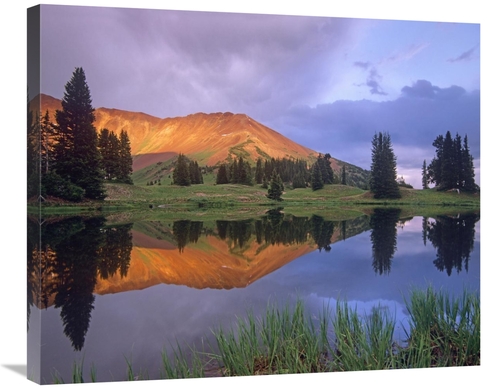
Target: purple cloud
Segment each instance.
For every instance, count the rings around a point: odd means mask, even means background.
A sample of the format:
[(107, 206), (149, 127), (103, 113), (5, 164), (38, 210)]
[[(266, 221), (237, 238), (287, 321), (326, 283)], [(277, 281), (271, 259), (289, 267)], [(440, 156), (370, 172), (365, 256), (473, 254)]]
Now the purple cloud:
[[(332, 103), (319, 105), (314, 108), (303, 106), (290, 109), (286, 118), (280, 123), (273, 123), (273, 127), (296, 141), (320, 152), (329, 152), (332, 156), (368, 169), (371, 161), (370, 144), (373, 135), (378, 132), (389, 132), (396, 150), (401, 151), (398, 157), (398, 175), (410, 171), (420, 171), (424, 158), (429, 162), (434, 155), (433, 141), (439, 135), (444, 135), (448, 130), (453, 134), (467, 135), (475, 166), (479, 168), (480, 148), (480, 91), (467, 92), (462, 87), (456, 86), (441, 88), (425, 80), (421, 80), (411, 86), (404, 87), (400, 96), (397, 100), (380, 102), (365, 100), (356, 101), (340, 100)], [(411, 184), (417, 187), (420, 181), (416, 179)]]
[(447, 62), (453, 63), (455, 62), (468, 61), (472, 59), (472, 55), (475, 51), (477, 47), (477, 46), (468, 50), (457, 57), (448, 59)]
[(362, 69), (366, 71), (370, 68), (369, 73), (365, 83), (355, 84), (357, 86), (368, 86), (369, 90), (372, 95), (388, 95), (383, 90), (379, 82), (382, 78), (378, 73), (377, 69), (373, 66), (370, 62), (356, 61), (353, 65)]
[(446, 100), (454, 99), (466, 93), (465, 89), (461, 87), (457, 86), (453, 86), (446, 88), (442, 88), (432, 85), (429, 81), (425, 80), (419, 80), (411, 86), (407, 86), (403, 87), (401, 91), (403, 96), (408, 97), (418, 98), (435, 99), (448, 99)]

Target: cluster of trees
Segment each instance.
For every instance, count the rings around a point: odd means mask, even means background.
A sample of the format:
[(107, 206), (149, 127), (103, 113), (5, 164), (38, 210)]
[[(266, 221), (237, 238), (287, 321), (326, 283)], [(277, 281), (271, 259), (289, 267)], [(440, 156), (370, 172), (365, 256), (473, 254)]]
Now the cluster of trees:
[[(297, 159), (279, 158), (273, 158), (264, 160), (260, 157), (257, 159), (255, 168), (252, 175), (252, 169), (249, 163), (240, 156), (239, 159), (234, 159), (229, 166), (224, 163), (219, 166), (216, 178), (216, 184), (228, 184), (228, 183), (249, 185), (258, 184), (268, 190), (268, 198), (273, 200), (282, 201), (281, 196), (284, 190), (284, 182), (289, 183), (294, 188), (302, 188), (311, 187), (314, 191), (323, 188), (325, 184), (331, 184), (340, 183), (341, 181), (332, 169), (330, 161), (332, 155), (328, 154), (323, 155), (319, 154), (314, 164), (309, 169), (306, 161)], [(342, 183), (346, 184), (345, 166), (342, 171)]]
[(71, 78), (65, 86), (64, 96), (61, 102), (62, 109), (55, 112), (55, 123), (50, 122), (48, 110), (43, 117), (33, 117), (33, 112), (28, 108), (28, 198), (40, 195), (45, 196), (49, 195), (72, 201), (80, 201), (85, 198), (103, 201), (105, 197), (104, 180), (115, 180), (131, 184), (132, 160), (128, 135), (122, 131), (119, 137), (105, 129), (100, 137), (94, 125), (95, 117), (90, 92), (83, 69), (76, 68)]
[[(474, 192), (478, 190), (474, 177), (475, 177), (473, 159), (469, 149), (467, 135), (463, 138), (457, 133), (453, 139), (449, 131), (444, 135), (439, 135), (432, 144), (436, 149), (436, 155), (428, 166), (424, 159), (422, 170), (422, 189), (428, 189), (430, 183), (434, 183), (437, 190), (460, 190)], [(390, 136), (386, 133), (380, 133), (375, 135), (372, 141), (372, 160), (370, 182), (370, 189), (376, 198), (401, 198), (400, 187), (413, 187), (405, 182), (402, 176), (399, 180), (396, 175), (396, 158), (393, 151)]]
[(463, 142), (461, 136), (457, 133), (453, 139), (449, 130), (445, 136), (439, 135), (434, 141), (432, 145), (436, 148), (436, 155), (427, 167), (424, 159), (422, 171), (422, 179), (423, 189), (428, 188), (428, 183), (434, 183), (437, 190), (444, 190), (457, 189), (472, 192), (478, 190), (474, 178), (475, 177), (473, 159), (470, 153), (468, 144), (467, 135), (464, 137)]
[(232, 162), (228, 165), (224, 163), (220, 165), (217, 175), (216, 180), (216, 184), (227, 184), (229, 183), (234, 184), (253, 185), (252, 176), (252, 170), (250, 165), (248, 161), (246, 161), (240, 156), (238, 159), (234, 158)]
[(186, 156), (181, 153), (178, 156), (173, 172), (172, 176), (174, 185), (187, 186), (194, 184), (203, 184), (203, 177), (201, 169), (196, 161), (189, 160)]
[(99, 135), (98, 146), (102, 159), (102, 167), (104, 171), (104, 179), (112, 181), (120, 182), (129, 184), (133, 183), (131, 178), (132, 168), (132, 161), (130, 142), (127, 132), (122, 129), (118, 137), (113, 131), (110, 131), (106, 128), (104, 128)]
[[(281, 187), (284, 183), (288, 183), (294, 188), (301, 188), (312, 187), (314, 191), (321, 188), (326, 184), (333, 184), (341, 182), (339, 178), (334, 172), (330, 163), (331, 155), (327, 154), (323, 155), (319, 154), (316, 162), (309, 168), (306, 161), (297, 159), (279, 158), (272, 158), (264, 160), (260, 157), (257, 159), (255, 169), (251, 168), (250, 164), (241, 157), (234, 159), (229, 166), (224, 163), (219, 166), (216, 178), (216, 184), (229, 184), (227, 183), (250, 185), (257, 184), (266, 189), (270, 189), (271, 184), (274, 180), (274, 187), (278, 182)], [(342, 175), (342, 182), (346, 183), (345, 166)]]
[[(255, 180), (256, 184), (263, 185), (265, 186), (270, 181), (274, 171), (280, 176), (283, 182), (308, 182), (310, 175), (306, 161), (297, 159), (279, 158), (272, 158), (262, 161), (262, 159), (258, 158), (256, 163), (255, 174)], [(305, 187), (305, 183), (304, 186), (299, 187)]]
[[(310, 183), (311, 181), (311, 187), (313, 191), (318, 190), (323, 188), (325, 184), (330, 184), (339, 183), (338, 179), (334, 173), (330, 163), (331, 155), (328, 153), (323, 156), (320, 154), (314, 164), (312, 165)], [(344, 174), (345, 176), (345, 169)]]

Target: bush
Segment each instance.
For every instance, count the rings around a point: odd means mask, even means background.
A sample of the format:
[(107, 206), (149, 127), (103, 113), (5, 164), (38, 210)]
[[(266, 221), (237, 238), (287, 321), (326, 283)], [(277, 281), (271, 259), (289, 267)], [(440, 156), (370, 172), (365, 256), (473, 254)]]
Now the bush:
[(48, 196), (46, 195), (52, 196), (66, 200), (74, 202), (78, 202), (83, 200), (85, 192), (85, 190), (78, 186), (63, 178), (54, 172), (50, 172), (42, 177), (42, 196)]

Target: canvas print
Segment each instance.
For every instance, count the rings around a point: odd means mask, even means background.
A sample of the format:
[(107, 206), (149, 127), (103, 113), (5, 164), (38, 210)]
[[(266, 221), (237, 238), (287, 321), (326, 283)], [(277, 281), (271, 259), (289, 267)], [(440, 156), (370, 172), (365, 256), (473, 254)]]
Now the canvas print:
[(40, 384), (108, 382), (332, 372), (331, 377), (344, 372), (480, 365), (480, 24), (468, 23), (356, 19), (352, 18), (52, 5), (40, 5), (28, 9), (27, 142), (27, 299), (28, 379)]

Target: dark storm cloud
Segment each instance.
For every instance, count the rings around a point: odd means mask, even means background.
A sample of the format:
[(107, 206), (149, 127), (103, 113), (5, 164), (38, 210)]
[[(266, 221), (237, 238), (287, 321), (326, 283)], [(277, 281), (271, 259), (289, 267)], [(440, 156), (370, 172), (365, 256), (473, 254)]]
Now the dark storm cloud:
[(378, 131), (390, 133), (398, 159), (398, 169), (420, 169), (424, 158), (429, 161), (434, 155), (433, 139), (449, 130), (454, 135), (458, 132), (462, 137), (467, 134), (471, 152), (476, 161), (474, 166), (479, 167), (480, 96), (478, 91), (467, 92), (461, 87), (440, 88), (423, 79), (411, 86), (404, 87), (400, 97), (394, 101), (378, 102), (365, 100), (355, 101), (338, 101), (313, 108), (302, 106), (290, 110), (287, 118), (280, 123), (282, 129), (297, 141), (321, 152), (328, 152), (341, 159), (369, 170), (371, 159), (371, 140)]
[(183, 115), (200, 111), (210, 112), (223, 111), (242, 112), (263, 118), (297, 104), (306, 104), (324, 92), (338, 75), (331, 65), (341, 46), (348, 41), (354, 25), (359, 22), (350, 19), (316, 18), (286, 16), (177, 11), (167, 11), (90, 7), (44, 6), (45, 11), (42, 42), (45, 55), (44, 78), (46, 92), (60, 98), (65, 84), (76, 66), (83, 66), (96, 105), (146, 112), (161, 117)]

